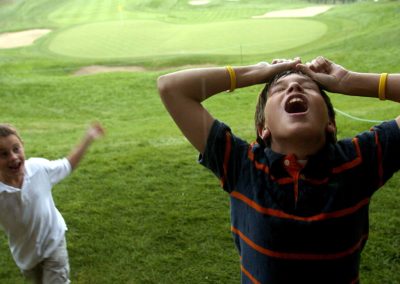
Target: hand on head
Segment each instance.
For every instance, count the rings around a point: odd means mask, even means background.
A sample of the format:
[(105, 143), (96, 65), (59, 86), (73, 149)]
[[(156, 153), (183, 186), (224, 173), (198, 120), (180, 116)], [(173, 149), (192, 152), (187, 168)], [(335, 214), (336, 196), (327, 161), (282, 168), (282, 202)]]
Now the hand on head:
[(296, 57), (293, 59), (274, 59), (272, 60), (272, 64), (276, 64), (287, 63), (290, 65), (292, 64), (290, 63), (296, 64), (301, 62), (301, 58), (300, 57)]
[(282, 72), (296, 68), (297, 65), (301, 64), (301, 59), (298, 57), (297, 57), (293, 59), (274, 59), (272, 62), (271, 67), (275, 74), (281, 73)]
[(264, 62), (259, 63), (269, 67), (272, 75), (271, 78), (274, 75), (287, 70), (297, 70), (302, 72), (306, 74), (311, 78), (318, 83), (324, 88), (329, 91), (333, 91), (334, 92), (340, 90), (340, 86), (343, 82), (349, 72), (341, 66), (321, 56), (318, 56), (310, 62), (302, 63), (299, 57), (292, 59), (276, 59), (272, 60), (271, 64)]
[(296, 69), (306, 74), (325, 88), (326, 90), (336, 92), (334, 91), (340, 90), (340, 85), (349, 73), (348, 71), (341, 66), (321, 56), (319, 56), (310, 62), (304, 64), (300, 63), (295, 66)]
[(274, 59), (271, 63), (265, 62), (259, 62), (257, 65), (261, 67), (264, 73), (263, 82), (267, 82), (273, 78), (276, 75), (285, 71), (294, 69), (297, 65), (301, 63), (301, 59), (297, 57), (298, 58), (290, 59)]

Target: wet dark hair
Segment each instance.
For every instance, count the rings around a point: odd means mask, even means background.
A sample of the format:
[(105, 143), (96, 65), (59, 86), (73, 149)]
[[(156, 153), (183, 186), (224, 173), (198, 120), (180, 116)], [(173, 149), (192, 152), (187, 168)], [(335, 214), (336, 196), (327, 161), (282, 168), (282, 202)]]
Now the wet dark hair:
[(21, 143), (23, 142), (21, 138), (16, 129), (12, 126), (8, 124), (0, 124), (0, 137), (7, 137), (11, 135), (15, 135), (21, 142)]
[[(259, 95), (258, 100), (256, 107), (255, 114), (255, 126), (257, 141), (261, 146), (266, 147), (270, 147), (270, 140), (265, 141), (259, 136), (258, 129), (264, 127), (265, 123), (265, 106), (267, 102), (269, 89), (281, 78), (287, 76), (291, 74), (298, 74), (309, 77), (309, 76), (304, 73), (300, 71), (294, 70), (290, 70), (278, 74), (271, 79), (265, 86)], [(316, 82), (317, 85), (327, 107), (328, 111), (328, 115), (333, 124), (336, 125), (335, 118), (335, 112), (333, 106), (329, 97), (325, 92), (322, 87)], [(333, 133), (327, 133), (327, 143), (337, 143), (336, 131)]]

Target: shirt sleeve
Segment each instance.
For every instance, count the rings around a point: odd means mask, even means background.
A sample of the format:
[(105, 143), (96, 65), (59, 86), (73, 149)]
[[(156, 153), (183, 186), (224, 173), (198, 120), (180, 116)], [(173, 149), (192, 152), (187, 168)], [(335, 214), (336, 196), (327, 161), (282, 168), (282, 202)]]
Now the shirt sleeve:
[(72, 170), (71, 166), (67, 158), (61, 158), (63, 159), (54, 160), (38, 159), (44, 168), (49, 178), (51, 184), (54, 185), (59, 182), (70, 174)]
[(386, 122), (374, 127), (369, 131), (362, 133), (356, 137), (360, 146), (361, 156), (365, 167), (369, 169), (370, 176), (376, 177), (378, 188), (387, 182), (400, 168), (400, 130), (395, 120)]
[(230, 128), (222, 122), (215, 120), (211, 128), (204, 153), (199, 155), (199, 163), (211, 170), (220, 181), (222, 188), (229, 193), (235, 189), (240, 167), (242, 159), (241, 158), (248, 147), (248, 143), (233, 135)]

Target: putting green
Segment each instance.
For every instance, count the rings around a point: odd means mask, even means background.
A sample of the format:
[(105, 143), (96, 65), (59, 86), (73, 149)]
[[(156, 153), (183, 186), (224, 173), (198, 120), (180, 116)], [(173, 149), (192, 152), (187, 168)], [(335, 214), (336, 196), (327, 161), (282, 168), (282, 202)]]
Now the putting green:
[(48, 46), (49, 50), (61, 55), (84, 58), (121, 58), (189, 54), (201, 54), (230, 55), (241, 54), (246, 55), (272, 52), (291, 48), (302, 45), (317, 39), (325, 33), (328, 28), (322, 23), (314, 20), (294, 19), (250, 19), (224, 22), (197, 24), (175, 24), (146, 20), (133, 20), (93, 23), (74, 27), (57, 34), (53, 37)]

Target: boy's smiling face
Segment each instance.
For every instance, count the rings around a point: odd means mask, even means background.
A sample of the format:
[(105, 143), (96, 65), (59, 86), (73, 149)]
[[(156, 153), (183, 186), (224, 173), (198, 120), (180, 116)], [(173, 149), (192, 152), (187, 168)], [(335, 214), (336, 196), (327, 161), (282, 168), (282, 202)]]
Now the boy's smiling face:
[(326, 135), (326, 131), (332, 131), (336, 128), (329, 118), (327, 106), (322, 96), (318, 86), (312, 79), (305, 75), (296, 73), (292, 73), (278, 79), (269, 89), (267, 102), (265, 106), (265, 124), (264, 135), (271, 137), (271, 148), (285, 140), (286, 143), (291, 140), (303, 139), (306, 144), (308, 139), (321, 139), (321, 144), (325, 144)]
[(24, 148), (21, 142), (17, 136), (13, 135), (9, 135), (5, 137), (0, 137), (0, 180), (4, 182), (17, 181), (22, 181), (24, 173), (24, 165), (25, 159)]

